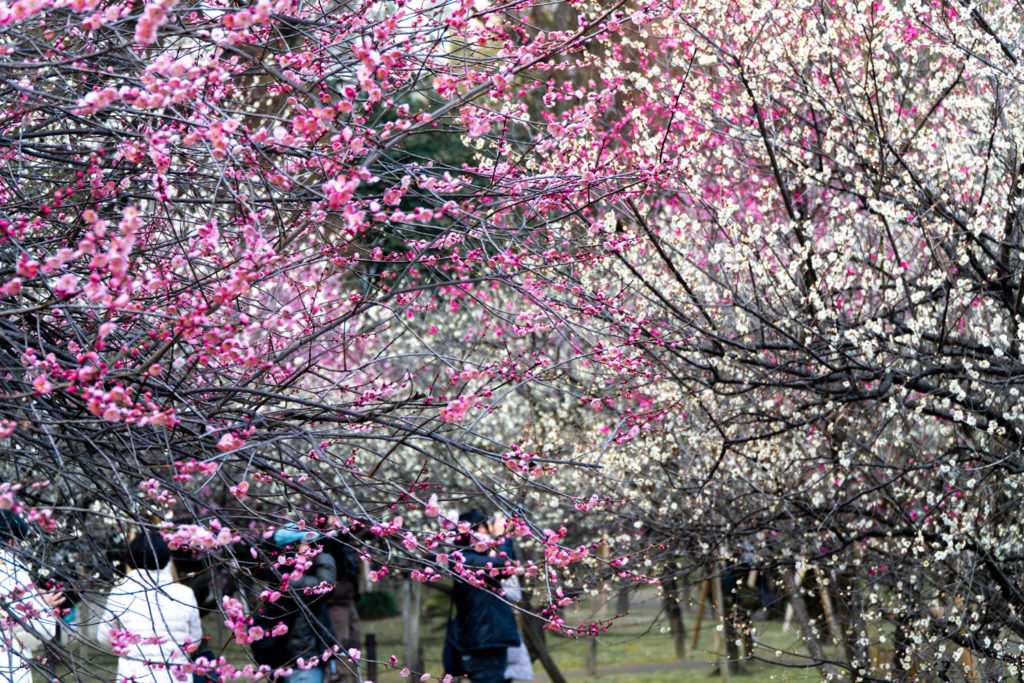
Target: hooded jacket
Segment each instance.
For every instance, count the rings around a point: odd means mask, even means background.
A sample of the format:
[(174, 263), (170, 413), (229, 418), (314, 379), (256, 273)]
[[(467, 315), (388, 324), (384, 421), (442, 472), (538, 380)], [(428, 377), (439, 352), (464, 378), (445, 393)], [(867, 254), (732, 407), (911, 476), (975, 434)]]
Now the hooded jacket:
[(290, 662), (301, 656), (305, 661), (314, 656), (320, 656), (327, 649), (335, 645), (337, 640), (333, 632), (326, 605), (327, 594), (317, 594), (309, 590), (324, 583), (333, 584), (337, 582), (338, 572), (333, 558), (327, 552), (321, 552), (314, 558), (312, 567), (299, 578), (290, 582), (288, 596), (293, 606), (289, 623), (289, 632), (285, 635), (284, 648)]
[[(186, 664), (190, 660), (181, 647), (188, 640), (198, 644), (202, 637), (200, 615), (192, 589), (174, 581), (171, 565), (159, 570), (132, 570), (109, 594), (97, 637), (100, 644), (108, 647), (118, 645), (118, 681), (129, 680), (138, 683), (179, 683), (167, 667)], [(129, 632), (129, 637), (115, 637), (114, 629)]]
[(1, 548), (0, 553), (0, 681), (12, 683), (32, 683), (32, 673), (31, 662), (43, 640), (53, 637), (56, 631), (56, 620), (36, 589), (27, 571), (8, 548)]

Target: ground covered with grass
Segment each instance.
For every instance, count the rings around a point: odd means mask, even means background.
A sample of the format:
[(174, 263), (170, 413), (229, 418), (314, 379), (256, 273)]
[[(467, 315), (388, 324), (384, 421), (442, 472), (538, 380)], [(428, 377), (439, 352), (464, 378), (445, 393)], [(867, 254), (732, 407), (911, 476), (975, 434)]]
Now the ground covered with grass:
[[(691, 649), (696, 611), (691, 605), (684, 612), (687, 652), (683, 661), (676, 658), (673, 637), (661, 612), (660, 601), (652, 591), (634, 596), (628, 614), (614, 620), (611, 630), (597, 639), (597, 675), (585, 673), (590, 646), (589, 639), (547, 634), (547, 645), (560, 670), (569, 678), (595, 680), (604, 683), (647, 683), (719, 680), (715, 675), (714, 624), (708, 617), (703, 620), (695, 649)], [(754, 653), (765, 658), (775, 658), (779, 652), (793, 667), (774, 666), (748, 660), (734, 678), (752, 683), (756, 681), (787, 681), (795, 683), (821, 680), (817, 670), (801, 667), (799, 657), (785, 653), (805, 654), (806, 649), (795, 628), (783, 633), (781, 620), (754, 622), (760, 646)], [(426, 609), (428, 616), (420, 625), (425, 671), (437, 676), (442, 672), (441, 658), (448, 599), (438, 595), (428, 599), (428, 604), (444, 602), (445, 609)], [(392, 654), (402, 659), (402, 616), (385, 619), (364, 622), (363, 633), (374, 633), (378, 643), (378, 657), (385, 660)], [(584, 601), (579, 608), (566, 612), (566, 622), (573, 623), (592, 620), (596, 616), (615, 613), (611, 607), (598, 601)], [(396, 672), (380, 669), (376, 683), (388, 683), (404, 680)], [(540, 662), (534, 662), (535, 680), (544, 681), (547, 677)]]
[[(673, 638), (660, 607), (660, 601), (652, 590), (634, 595), (628, 613), (614, 620), (608, 632), (597, 639), (596, 650), (597, 674), (588, 674), (586, 670), (591, 644), (589, 639), (568, 637), (550, 633), (546, 635), (547, 645), (560, 671), (570, 679), (599, 681), (603, 683), (652, 683), (720, 680), (714, 670), (718, 657), (715, 652), (714, 623), (710, 616), (704, 619), (697, 638), (696, 647), (692, 647), (696, 612), (691, 604), (684, 611), (687, 653), (682, 660), (676, 658)], [(761, 681), (781, 681), (794, 683), (821, 680), (817, 670), (802, 667), (799, 656), (807, 651), (795, 628), (783, 633), (780, 620), (754, 621), (759, 646), (753, 654), (765, 658), (781, 658), (794, 666), (777, 666), (748, 660), (733, 678), (750, 683)], [(420, 643), (423, 650), (424, 670), (436, 677), (443, 674), (441, 655), (448, 608), (447, 595), (427, 591), (420, 631)], [(392, 654), (399, 659), (399, 668), (379, 665), (374, 683), (395, 683), (419, 678), (401, 678), (403, 615), (362, 622), (363, 635), (374, 634), (377, 642), (377, 659), (385, 663)], [(60, 670), (61, 679), (87, 682), (115, 680), (116, 658), (81, 642), (75, 646), (83, 664), (76, 671)], [(230, 634), (215, 614), (204, 618), (204, 631), (213, 649), (241, 667), (249, 661), (248, 652), (231, 640)], [(565, 614), (568, 623), (586, 622), (615, 612), (611, 607), (599, 600), (587, 600)], [(534, 662), (535, 681), (549, 680), (539, 661)], [(361, 674), (366, 677), (369, 672), (364, 661)], [(37, 674), (35, 683), (42, 683), (46, 680)], [(94, 675), (87, 675), (86, 668), (93, 670)]]

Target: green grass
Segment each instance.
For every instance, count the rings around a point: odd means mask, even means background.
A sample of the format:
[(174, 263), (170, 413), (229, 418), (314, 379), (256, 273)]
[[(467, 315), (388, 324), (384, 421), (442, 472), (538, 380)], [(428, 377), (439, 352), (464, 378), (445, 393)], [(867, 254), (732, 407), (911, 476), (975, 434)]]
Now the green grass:
[[(116, 680), (117, 658), (94, 643), (73, 639), (66, 645), (75, 659), (75, 666), (71, 667), (59, 665), (55, 668), (59, 680), (75, 681), (79, 680), (85, 683), (109, 683)], [(243, 647), (234, 642), (229, 631), (223, 626), (223, 618), (216, 615), (207, 615), (203, 620), (203, 635), (209, 638), (209, 645), (212, 650), (227, 657), (230, 662), (240, 667), (250, 662), (248, 655)], [(32, 683), (47, 683), (48, 679), (35, 671)]]
[[(676, 660), (673, 639), (664, 620), (659, 618), (658, 602), (651, 594), (635, 602), (630, 614), (615, 620), (610, 630), (598, 639), (597, 652), (598, 675), (585, 678), (603, 683), (652, 683), (720, 680), (714, 673), (714, 623), (706, 618), (702, 624), (696, 648), (691, 650), (695, 610), (685, 612), (687, 655), (683, 661)], [(549, 633), (546, 638), (549, 650), (563, 674), (581, 676), (585, 668), (590, 644), (589, 639), (578, 639)], [(731, 678), (749, 683), (764, 681), (781, 681), (795, 683), (819, 681), (820, 677), (815, 669), (770, 666), (748, 661), (744, 666), (744, 672)], [(758, 640), (765, 645), (755, 653), (773, 659), (777, 650), (805, 654), (806, 649), (795, 629), (783, 634), (780, 621), (756, 622)], [(392, 653), (399, 658), (399, 667), (405, 664), (402, 660), (402, 617), (363, 622), (363, 633), (375, 633), (378, 644), (377, 659), (386, 661)], [(424, 652), (425, 670), (435, 676), (444, 672), (440, 660), (447, 612), (445, 608), (443, 616), (422, 620), (420, 631), (420, 642)], [(565, 621), (572, 624), (593, 621), (592, 610), (578, 609), (567, 612)], [(378, 672), (377, 683), (394, 683), (411, 680), (400, 678), (395, 670), (386, 670), (382, 667)], [(612, 672), (606, 670), (624, 667), (660, 666), (672, 666), (671, 670)], [(539, 679), (545, 676), (542, 664), (534, 662), (534, 673)], [(797, 663), (797, 658), (783, 654), (783, 659)]]
[[(611, 629), (597, 640), (598, 676), (584, 676), (590, 641), (546, 633), (547, 645), (560, 670), (568, 676), (605, 683), (709, 682), (722, 679), (714, 675), (714, 622), (706, 617), (702, 625), (696, 647), (691, 651), (695, 610), (685, 611), (687, 655), (683, 661), (676, 661), (672, 636), (659, 612), (659, 602), (652, 592), (635, 599), (630, 613), (614, 621)], [(435, 676), (443, 675), (441, 659), (448, 598), (426, 592), (427, 603), (444, 603), (441, 610), (436, 604), (420, 622), (420, 643), (424, 651), (425, 670)], [(809, 683), (821, 679), (815, 669), (780, 667), (749, 662), (744, 665), (744, 672), (730, 678), (745, 683), (776, 681), (791, 683)], [(378, 641), (377, 660), (385, 662), (394, 654), (403, 667), (402, 642), (403, 616), (362, 622), (363, 634), (373, 633)], [(780, 621), (756, 622), (758, 640), (765, 646), (754, 653), (767, 658), (776, 658), (776, 651), (804, 654), (806, 649), (794, 628), (783, 634)], [(233, 642), (220, 619), (213, 615), (204, 619), (204, 632), (215, 652), (222, 652), (237, 667), (250, 662), (244, 649)], [(76, 646), (90, 669), (109, 672), (98, 677), (82, 676), (83, 682), (114, 680), (110, 673), (116, 668), (116, 658), (93, 648)], [(396, 669), (380, 665), (375, 683), (406, 683), (417, 678), (400, 678)], [(592, 605), (588, 602), (583, 609), (570, 610), (565, 615), (567, 623), (591, 622), (595, 618)], [(535, 661), (534, 672), (538, 679), (546, 678), (542, 665)], [(796, 662), (796, 657), (784, 654), (781, 659)], [(633, 666), (633, 671), (612, 671)], [(43, 683), (44, 678), (37, 676), (35, 683)], [(85, 667), (76, 667), (80, 676)], [(368, 668), (363, 664), (363, 676)]]

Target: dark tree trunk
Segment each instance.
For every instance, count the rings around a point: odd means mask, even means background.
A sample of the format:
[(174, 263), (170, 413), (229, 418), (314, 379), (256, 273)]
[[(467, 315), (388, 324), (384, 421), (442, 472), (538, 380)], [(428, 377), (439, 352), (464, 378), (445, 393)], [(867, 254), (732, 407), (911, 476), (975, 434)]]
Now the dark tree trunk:
[(793, 606), (794, 617), (800, 626), (802, 634), (812, 660), (819, 663), (819, 667), (823, 675), (829, 680), (841, 680), (840, 675), (829, 661), (825, 653), (818, 634), (812, 625), (806, 604), (803, 598), (799, 581), (803, 576), (801, 575), (798, 580), (794, 580), (794, 570), (786, 568), (782, 568), (781, 573), (785, 590), (788, 598)]
[(618, 594), (616, 602), (616, 613), (621, 616), (627, 614), (630, 609), (630, 596), (629, 587), (625, 588)]
[(530, 659), (539, 659), (552, 683), (568, 683), (558, 668), (544, 639), (543, 619), (528, 613), (522, 613), (522, 637), (526, 644)]
[(663, 605), (666, 612), (670, 630), (673, 636), (676, 657), (681, 660), (685, 658), (686, 650), (685, 640), (686, 633), (680, 600), (675, 566), (670, 566), (662, 579), (663, 599)]

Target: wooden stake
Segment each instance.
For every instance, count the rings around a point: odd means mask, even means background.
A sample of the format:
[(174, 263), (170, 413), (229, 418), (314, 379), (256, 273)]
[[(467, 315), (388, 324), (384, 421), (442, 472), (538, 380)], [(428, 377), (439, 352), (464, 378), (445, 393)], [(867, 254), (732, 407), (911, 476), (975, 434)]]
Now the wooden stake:
[(981, 683), (981, 677), (977, 661), (972, 652), (969, 648), (964, 647), (962, 650), (962, 659), (968, 683)]
[(709, 580), (705, 579), (702, 583), (698, 603), (698, 608), (696, 616), (692, 641), (690, 650), (696, 650), (700, 632), (701, 624), (705, 609), (709, 588)]
[(828, 587), (825, 582), (825, 578), (820, 568), (816, 566), (815, 571), (822, 603), (831, 637), (836, 646), (841, 649), (842, 645), (839, 631), (836, 624)]

